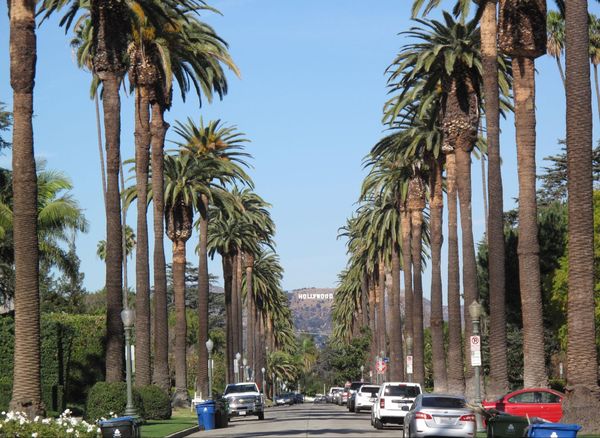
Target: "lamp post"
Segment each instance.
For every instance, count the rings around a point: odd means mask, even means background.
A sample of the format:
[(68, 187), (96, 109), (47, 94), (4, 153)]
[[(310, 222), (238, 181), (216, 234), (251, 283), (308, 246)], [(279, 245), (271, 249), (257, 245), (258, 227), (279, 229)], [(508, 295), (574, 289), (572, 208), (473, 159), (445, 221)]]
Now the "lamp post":
[(131, 349), (131, 333), (134, 323), (135, 317), (135, 313), (132, 309), (126, 308), (121, 311), (121, 317), (125, 330), (126, 352), (126, 377), (127, 401), (124, 414), (127, 416), (137, 416), (137, 412), (133, 404), (132, 389), (132, 372)]
[[(476, 405), (481, 405), (481, 394), (480, 371), (481, 362), (480, 343), (480, 320), (483, 310), (481, 305), (476, 299), (469, 306), (469, 313), (471, 317), (473, 335), (470, 342), (471, 344), (471, 361), (474, 368), (475, 388), (475, 399), (474, 401)], [(482, 430), (482, 424), (480, 415), (476, 415), (477, 426), (477, 430)]]
[(206, 346), (208, 354), (208, 400), (212, 400), (212, 382), (213, 374), (212, 353), (214, 345), (213, 341), (209, 338), (207, 342), (206, 341)]
[(362, 365), (360, 366), (361, 374), (361, 382), (364, 382), (364, 365)]
[(407, 354), (408, 352), (406, 359), (406, 364), (408, 379), (409, 382), (412, 382), (413, 366), (413, 360), (412, 351), (413, 343), (413, 339), (411, 335), (407, 335), (406, 338)]
[(242, 362), (243, 366), (243, 377), (244, 381), (248, 381), (248, 365), (247, 358), (243, 358)]
[(240, 380), (239, 371), (241, 355), (238, 351), (235, 356), (234, 369), (236, 383), (239, 383)]
[(265, 374), (266, 370), (263, 366), (261, 369), (262, 377), (262, 391), (265, 396), (266, 396), (265, 387)]

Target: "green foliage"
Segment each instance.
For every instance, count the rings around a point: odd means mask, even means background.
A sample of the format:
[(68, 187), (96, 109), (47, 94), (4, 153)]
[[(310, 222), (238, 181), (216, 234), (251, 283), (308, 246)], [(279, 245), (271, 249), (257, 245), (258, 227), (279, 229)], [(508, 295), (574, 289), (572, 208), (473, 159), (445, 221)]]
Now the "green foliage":
[(27, 437), (60, 438), (67, 436), (73, 436), (83, 438), (97, 438), (101, 437), (101, 430), (97, 425), (88, 423), (71, 417), (69, 411), (65, 411), (58, 419), (52, 419), (48, 418), (42, 419), (38, 417), (31, 419), (21, 413), (11, 412), (5, 413), (0, 414), (1, 437)]
[[(89, 420), (97, 420), (101, 418), (107, 418), (115, 414), (120, 416), (124, 413), (127, 403), (126, 382), (98, 382), (89, 391), (86, 407), (85, 418)], [(145, 418), (144, 408), (141, 395), (136, 389), (133, 389), (133, 404), (139, 416)]]
[(360, 365), (365, 365), (365, 374), (369, 368), (367, 361), (368, 353), (370, 349), (371, 337), (368, 328), (363, 328), (360, 335), (347, 342), (338, 342), (330, 340), (322, 353), (319, 361), (319, 365), (323, 374), (324, 380), (332, 384), (338, 384), (342, 382), (356, 380), (360, 379), (361, 375)]
[[(63, 412), (68, 403), (83, 404), (89, 389), (95, 382), (104, 379), (104, 355), (103, 340), (105, 329), (105, 321), (103, 316), (58, 314), (42, 314), (41, 325), (41, 373), (42, 395), (46, 409)], [(14, 342), (14, 317), (5, 315), (0, 318), (0, 386), (0, 409), (6, 409), (5, 401), (9, 401), (12, 388)]]
[(169, 396), (161, 389), (155, 385), (149, 385), (137, 389), (141, 397), (145, 415), (145, 419), (162, 420), (171, 418), (172, 410)]
[(9, 148), (12, 144), (3, 137), (3, 132), (9, 130), (12, 124), (12, 113), (5, 110), (5, 104), (2, 102), (0, 102), (0, 150), (5, 148)]

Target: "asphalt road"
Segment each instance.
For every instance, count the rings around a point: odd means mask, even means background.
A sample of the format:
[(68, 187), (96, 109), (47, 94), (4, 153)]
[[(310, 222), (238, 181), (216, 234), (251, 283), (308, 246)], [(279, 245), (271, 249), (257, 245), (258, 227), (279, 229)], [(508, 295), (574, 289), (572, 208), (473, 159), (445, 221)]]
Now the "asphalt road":
[(289, 407), (280, 407), (270, 408), (265, 411), (265, 419), (261, 421), (256, 417), (242, 418), (234, 418), (229, 424), (229, 428), (198, 432), (189, 436), (197, 438), (210, 437), (310, 437), (316, 436), (324, 438), (335, 437), (402, 437), (402, 427), (386, 426), (384, 430), (375, 430), (370, 423), (370, 412), (350, 413), (347, 408), (329, 404), (318, 404), (306, 403)]

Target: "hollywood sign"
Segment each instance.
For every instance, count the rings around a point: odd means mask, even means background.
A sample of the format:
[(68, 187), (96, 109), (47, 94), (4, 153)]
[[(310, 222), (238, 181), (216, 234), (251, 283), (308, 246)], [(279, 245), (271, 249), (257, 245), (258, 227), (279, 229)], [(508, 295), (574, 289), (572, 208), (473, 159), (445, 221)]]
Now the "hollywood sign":
[(331, 293), (320, 294), (314, 293), (299, 293), (298, 295), (297, 293), (297, 298), (301, 300), (333, 300), (334, 295)]

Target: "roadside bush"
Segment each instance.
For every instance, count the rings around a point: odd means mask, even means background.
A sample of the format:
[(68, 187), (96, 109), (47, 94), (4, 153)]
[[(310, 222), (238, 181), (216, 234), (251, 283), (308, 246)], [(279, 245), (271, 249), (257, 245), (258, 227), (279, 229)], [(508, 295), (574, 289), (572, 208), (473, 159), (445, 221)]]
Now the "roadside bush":
[(145, 417), (144, 418), (148, 420), (161, 420), (170, 419), (172, 412), (170, 398), (162, 389), (155, 385), (149, 385), (137, 389), (142, 399)]
[[(89, 390), (84, 419), (94, 421), (101, 418), (108, 418), (115, 414), (118, 416), (123, 416), (127, 403), (126, 382), (98, 382)], [(133, 393), (133, 403), (138, 414), (141, 418), (145, 418), (142, 399), (138, 391), (134, 388)]]

